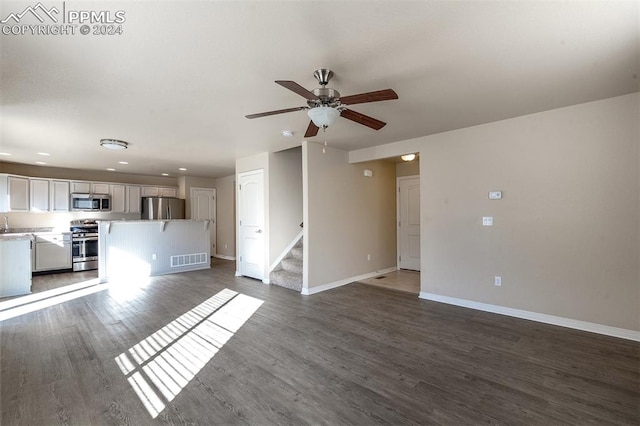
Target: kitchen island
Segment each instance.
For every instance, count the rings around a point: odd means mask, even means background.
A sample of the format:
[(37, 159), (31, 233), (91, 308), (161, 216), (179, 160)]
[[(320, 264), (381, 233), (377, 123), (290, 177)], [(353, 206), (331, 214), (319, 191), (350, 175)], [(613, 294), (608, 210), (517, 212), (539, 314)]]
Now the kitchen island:
[(132, 278), (183, 272), (210, 268), (210, 222), (206, 220), (179, 220), (172, 220), (98, 221), (99, 229), (99, 278), (102, 283), (114, 278)]

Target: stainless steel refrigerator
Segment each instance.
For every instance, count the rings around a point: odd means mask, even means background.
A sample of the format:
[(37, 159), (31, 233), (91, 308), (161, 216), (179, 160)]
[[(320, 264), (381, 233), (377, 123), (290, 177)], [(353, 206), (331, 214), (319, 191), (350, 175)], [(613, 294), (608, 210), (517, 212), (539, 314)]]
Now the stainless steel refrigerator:
[(141, 218), (144, 220), (178, 219), (185, 219), (185, 200), (176, 198), (162, 197), (142, 197), (142, 201)]

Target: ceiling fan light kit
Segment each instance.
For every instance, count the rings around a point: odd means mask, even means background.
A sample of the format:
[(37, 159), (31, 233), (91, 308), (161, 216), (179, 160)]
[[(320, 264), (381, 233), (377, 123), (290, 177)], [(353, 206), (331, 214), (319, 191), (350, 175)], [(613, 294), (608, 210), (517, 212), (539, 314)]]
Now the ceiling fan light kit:
[(127, 142), (115, 139), (101, 139), (100, 142), (100, 146), (108, 149), (117, 150), (121, 150), (126, 149), (128, 148), (128, 144)]
[(342, 97), (337, 90), (327, 87), (328, 82), (335, 74), (329, 69), (317, 69), (313, 74), (321, 87), (309, 91), (294, 81), (284, 80), (278, 80), (274, 82), (284, 87), (303, 97), (307, 100), (307, 106), (303, 106), (247, 115), (246, 118), (251, 119), (306, 109), (311, 120), (304, 136), (306, 138), (316, 136), (320, 128), (325, 129), (334, 123), (339, 116), (379, 131), (387, 123), (346, 108), (348, 105), (398, 99), (398, 95), (391, 89), (387, 89)]
[(309, 109), (307, 113), (309, 117), (316, 126), (320, 128), (326, 128), (334, 124), (340, 114), (340, 113), (337, 109), (327, 106), (321, 106)]

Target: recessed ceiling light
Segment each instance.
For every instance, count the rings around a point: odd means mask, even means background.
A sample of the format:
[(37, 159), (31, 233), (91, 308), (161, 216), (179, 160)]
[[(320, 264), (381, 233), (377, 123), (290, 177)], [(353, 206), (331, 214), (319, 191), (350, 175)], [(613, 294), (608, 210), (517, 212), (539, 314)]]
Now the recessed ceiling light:
[(127, 149), (128, 147), (128, 143), (124, 141), (113, 139), (101, 139), (100, 142), (100, 146), (101, 146), (108, 149), (117, 150)]
[(119, 164), (125, 165), (130, 164), (126, 161), (118, 161)]
[(281, 132), (284, 137), (291, 137), (293, 136), (293, 132), (290, 130), (285, 130)]
[(36, 164), (43, 165), (47, 164), (46, 162), (38, 161), (34, 163)]
[(177, 169), (180, 171), (187, 171), (187, 168), (181, 167)]
[(105, 170), (110, 171), (115, 171), (115, 169), (113, 168), (108, 168)]
[(36, 154), (44, 156), (48, 156), (51, 154), (44, 152), (39, 152)]
[(0, 156), (8, 156), (12, 155), (12, 154), (4, 152), (0, 152)]
[(160, 175), (165, 176), (169, 176), (169, 174), (167, 173), (163, 173)]

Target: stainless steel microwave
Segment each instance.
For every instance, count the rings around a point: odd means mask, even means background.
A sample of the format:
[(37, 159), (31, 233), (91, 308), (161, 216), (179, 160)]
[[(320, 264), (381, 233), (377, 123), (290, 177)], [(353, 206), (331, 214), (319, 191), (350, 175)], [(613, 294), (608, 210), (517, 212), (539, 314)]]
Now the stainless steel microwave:
[(111, 196), (100, 194), (87, 194), (73, 193), (71, 199), (71, 211), (111, 211)]

